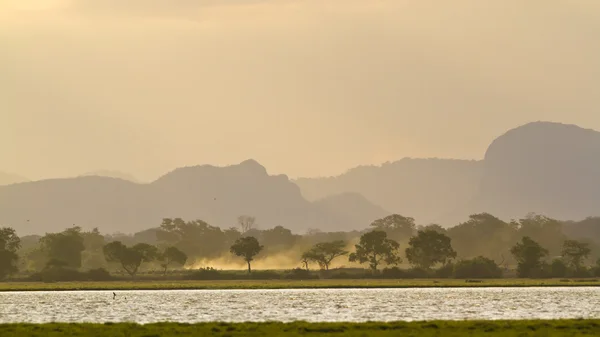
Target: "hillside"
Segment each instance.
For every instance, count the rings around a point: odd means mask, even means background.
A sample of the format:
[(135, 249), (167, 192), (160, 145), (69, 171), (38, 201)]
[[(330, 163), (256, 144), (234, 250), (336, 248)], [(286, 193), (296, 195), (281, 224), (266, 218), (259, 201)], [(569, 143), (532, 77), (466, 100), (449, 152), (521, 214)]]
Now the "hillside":
[(466, 220), (471, 213), (489, 212), (506, 220), (522, 217), (531, 211), (560, 219), (578, 220), (590, 216), (600, 216), (600, 132), (581, 128), (577, 126), (546, 122), (534, 122), (510, 130), (493, 141), (486, 152), (484, 160), (474, 161), (435, 159), (404, 159), (379, 166), (368, 166), (358, 167), (336, 177), (322, 178), (303, 178), (296, 181), (305, 196), (310, 200), (347, 192), (359, 193), (374, 203), (392, 212), (415, 217), (420, 224), (437, 223), (450, 226)]
[(475, 210), (486, 210), (507, 219), (523, 216), (527, 212), (535, 212), (562, 219), (577, 220), (600, 214), (600, 132), (565, 124), (542, 122), (535, 122), (511, 130), (496, 139), (489, 147), (485, 155), (481, 187), (470, 209)]
[(303, 195), (310, 200), (314, 200), (328, 196), (348, 192), (359, 193), (372, 202), (391, 212), (414, 217), (421, 223), (428, 223), (437, 219), (442, 215), (455, 209), (471, 198), (478, 191), (483, 166), (482, 162), (476, 161), (445, 159), (416, 159), (406, 158), (395, 162), (387, 163), (380, 166), (363, 166), (352, 169), (338, 177), (318, 178), (302, 178), (295, 181), (301, 189)]
[(345, 224), (351, 225), (352, 228), (343, 227), (349, 230), (361, 230), (365, 228), (376, 219), (379, 219), (391, 214), (390, 212), (372, 203), (360, 194), (347, 192), (322, 198), (314, 202), (314, 205), (320, 209), (324, 213), (333, 214)]
[[(41, 233), (61, 230), (74, 224), (87, 228), (98, 227), (105, 232), (133, 232), (159, 225), (163, 217), (181, 217), (187, 219), (202, 219), (214, 225), (225, 227), (236, 226), (237, 215), (255, 215), (260, 228), (269, 228), (280, 224), (296, 231), (303, 231), (309, 228), (319, 228), (324, 230), (365, 228), (372, 219), (366, 223), (362, 217), (346, 216), (339, 207), (333, 209), (312, 203), (303, 198), (298, 187), (284, 175), (272, 176), (257, 161), (249, 160), (240, 164), (226, 167), (202, 166), (179, 168), (148, 184), (137, 184), (122, 179), (94, 176), (47, 180), (0, 187), (0, 223), (13, 226), (22, 234)], [(372, 209), (372, 205), (360, 206), (360, 199), (356, 209)]]
[(103, 177), (116, 178), (136, 183), (141, 183), (141, 181), (132, 175), (128, 173), (123, 172), (114, 170), (97, 170), (95, 171), (87, 172), (81, 175), (82, 177), (89, 176), (96, 176)]

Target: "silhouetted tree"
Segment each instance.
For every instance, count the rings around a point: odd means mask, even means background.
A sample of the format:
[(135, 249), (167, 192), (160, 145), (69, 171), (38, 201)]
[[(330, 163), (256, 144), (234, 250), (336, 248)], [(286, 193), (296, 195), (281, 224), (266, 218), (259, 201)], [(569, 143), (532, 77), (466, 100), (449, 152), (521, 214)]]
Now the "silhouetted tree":
[(448, 261), (456, 257), (456, 253), (453, 249), (451, 243), (451, 239), (446, 235), (433, 230), (427, 230), (423, 231), (419, 231), (417, 235), (411, 238), (409, 242), (409, 246), (406, 250), (406, 256), (409, 262), (413, 265), (425, 269), (429, 269), (438, 262), (444, 264)]
[(81, 267), (82, 263), (82, 252), (85, 250), (84, 239), (81, 232), (81, 227), (75, 226), (59, 233), (49, 233), (40, 239), (40, 243), (45, 254), (50, 260), (54, 259), (64, 262), (67, 267), (77, 269)]
[(363, 234), (360, 238), (359, 244), (355, 245), (356, 252), (350, 254), (349, 259), (350, 262), (357, 262), (361, 264), (368, 262), (370, 267), (375, 272), (382, 261), (389, 265), (395, 265), (401, 262), (401, 258), (399, 256), (399, 243), (393, 240), (387, 238), (387, 233), (383, 231), (376, 230)]
[(554, 259), (550, 265), (550, 277), (557, 278), (561, 278), (566, 276), (567, 275), (567, 271), (568, 269), (565, 263), (562, 259)]
[(439, 233), (446, 234), (446, 229), (441, 226), (437, 224), (429, 224), (431, 225), (421, 226), (420, 226), (419, 230), (430, 230), (435, 231)]
[(0, 230), (0, 280), (17, 271), (17, 266), (18, 258), (17, 251), (21, 246), (21, 240), (16, 234), (15, 229), (8, 227), (2, 227)]
[(290, 230), (281, 226), (277, 226), (271, 229), (260, 231), (261, 242), (271, 251), (279, 249), (288, 249), (294, 245), (300, 237), (298, 235), (294, 235)]
[(374, 230), (386, 232), (390, 238), (397, 240), (408, 239), (414, 234), (416, 230), (415, 219), (410, 217), (405, 217), (401, 215), (397, 214), (393, 214), (383, 218), (375, 220), (370, 226), (374, 228)]
[(170, 264), (174, 263), (178, 264), (182, 266), (186, 263), (187, 259), (187, 255), (175, 247), (172, 246), (165, 249), (165, 251), (161, 253), (158, 257), (158, 259), (161, 263), (161, 267), (163, 268), (163, 274), (166, 275), (167, 270)]
[(253, 229), (255, 229), (256, 223), (256, 218), (251, 216), (245, 215), (243, 215), (238, 217), (238, 224), (240, 227), (242, 235), (243, 234)]
[(535, 241), (528, 237), (523, 237), (521, 241), (512, 247), (511, 252), (518, 264), (517, 273), (519, 277), (534, 277), (540, 275), (542, 264), (542, 259), (548, 255), (548, 251)]
[(591, 252), (591, 250), (588, 243), (581, 242), (576, 240), (567, 240), (563, 242), (562, 256), (566, 263), (568, 267), (572, 268), (576, 272), (582, 270), (584, 260), (588, 257)]
[(488, 213), (470, 214), (469, 220), (458, 225), (447, 229), (446, 234), (451, 238), (453, 247), (456, 251), (458, 256), (465, 258), (473, 258), (479, 256), (483, 256), (494, 259), (501, 259), (506, 256), (510, 256), (510, 247), (516, 243), (517, 239), (517, 232), (518, 224), (512, 223), (507, 223)]
[(518, 237), (528, 237), (537, 242), (548, 251), (549, 255), (554, 256), (559, 255), (562, 249), (563, 243), (566, 238), (563, 232), (563, 225), (560, 221), (541, 215), (530, 213), (524, 218), (519, 220), (518, 225)]
[(309, 255), (308, 256), (309, 252), (306, 252), (302, 254), (301, 258), (301, 262), (304, 267), (305, 270), (308, 271), (309, 271), (309, 262), (313, 260)]
[(346, 243), (340, 239), (336, 241), (328, 242), (323, 242), (315, 244), (311, 249), (303, 254), (302, 258), (318, 263), (322, 269), (328, 270), (331, 263), (335, 258), (348, 254), (348, 251), (345, 250)]
[(230, 252), (237, 256), (242, 257), (247, 263), (248, 269), (248, 273), (251, 273), (251, 261), (253, 261), (255, 256), (260, 253), (264, 247), (260, 245), (256, 238), (251, 236), (247, 236), (238, 239), (230, 248)]
[(169, 246), (173, 246), (184, 252), (187, 256), (202, 257), (216, 257), (229, 248), (232, 242), (230, 242), (230, 235), (235, 234), (239, 236), (239, 231), (234, 233), (228, 230), (224, 233), (218, 226), (212, 226), (202, 220), (188, 221), (187, 222), (180, 218), (171, 219), (167, 218), (162, 221), (159, 231), (156, 232), (157, 240), (163, 244)]
[(498, 265), (496, 264), (494, 260), (481, 256), (468, 260), (462, 260), (458, 262), (454, 265), (454, 276), (457, 278), (500, 278), (502, 275), (502, 271)]
[(127, 247), (119, 241), (114, 241), (102, 247), (106, 260), (109, 262), (118, 262), (121, 266), (130, 276), (135, 277), (142, 262), (150, 262), (156, 259), (158, 255), (158, 251), (156, 247), (148, 244), (142, 243), (137, 244), (132, 247)]
[(82, 253), (82, 265), (88, 268), (100, 268), (105, 266), (106, 262), (103, 253), (102, 249), (105, 243), (105, 238), (100, 233), (97, 227), (88, 232), (82, 232), (83, 241), (85, 249)]

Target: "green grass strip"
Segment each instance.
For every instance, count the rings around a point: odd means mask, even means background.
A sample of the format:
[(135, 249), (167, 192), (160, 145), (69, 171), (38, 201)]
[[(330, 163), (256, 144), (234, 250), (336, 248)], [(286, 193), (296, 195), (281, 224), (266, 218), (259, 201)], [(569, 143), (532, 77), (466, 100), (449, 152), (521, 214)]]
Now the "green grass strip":
[(519, 337), (600, 336), (600, 320), (534, 320), (532, 321), (449, 321), (374, 323), (307, 323), (303, 322), (289, 323), (212, 323), (191, 324), (164, 323), (141, 325), (127, 323), (87, 324), (8, 324), (0, 325), (0, 336), (5, 337), (40, 336), (48, 337), (73, 336), (150, 337), (185, 336), (228, 336), (232, 337), (253, 336), (339, 336), (362, 337), (366, 336), (389, 337), (395, 336), (454, 337), (470, 336), (503, 337)]
[(0, 282), (0, 291), (35, 291), (98, 290), (163, 290), (186, 289), (307, 289), (330, 288), (414, 288), (443, 287), (564, 287), (587, 286), (600, 286), (600, 282), (596, 279), (500, 279), (488, 280), (424, 279), (415, 280), (403, 279), (399, 280), (365, 279), (344, 279), (336, 280), (329, 279), (325, 280), (234, 280), (204, 281), (118, 281), (96, 282), (62, 282), (52, 283), (30, 282)]

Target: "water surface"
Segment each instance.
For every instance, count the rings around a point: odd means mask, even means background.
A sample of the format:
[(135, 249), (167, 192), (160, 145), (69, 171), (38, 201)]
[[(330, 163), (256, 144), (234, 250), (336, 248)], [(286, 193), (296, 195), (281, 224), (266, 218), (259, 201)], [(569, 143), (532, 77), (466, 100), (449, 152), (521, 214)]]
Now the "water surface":
[(600, 287), (556, 287), (530, 288), (448, 288), (394, 289), (297, 289), (275, 290), (181, 290), (117, 291), (115, 300), (112, 291), (10, 292), (0, 294), (0, 323), (15, 322), (129, 322), (146, 323), (168, 321), (192, 323), (210, 321), (243, 322), (281, 321), (286, 322), (301, 320), (312, 322), (410, 321), (417, 320), (516, 319), (600, 318)]

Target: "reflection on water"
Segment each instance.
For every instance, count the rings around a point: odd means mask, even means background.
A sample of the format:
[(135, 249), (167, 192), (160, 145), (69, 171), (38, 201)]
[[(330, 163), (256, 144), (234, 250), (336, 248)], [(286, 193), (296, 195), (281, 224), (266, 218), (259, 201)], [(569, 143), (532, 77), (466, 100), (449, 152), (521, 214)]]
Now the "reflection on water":
[(20, 292), (0, 293), (0, 323), (13, 322), (132, 322), (145, 323), (165, 321), (187, 322), (218, 321), (236, 322), (251, 321), (292, 321), (303, 320), (313, 322), (409, 321), (416, 320), (513, 319), (600, 318), (600, 288), (592, 287), (579, 288), (478, 288), (386, 289), (242, 290), (118, 291), (115, 300), (111, 291), (33, 292)]

